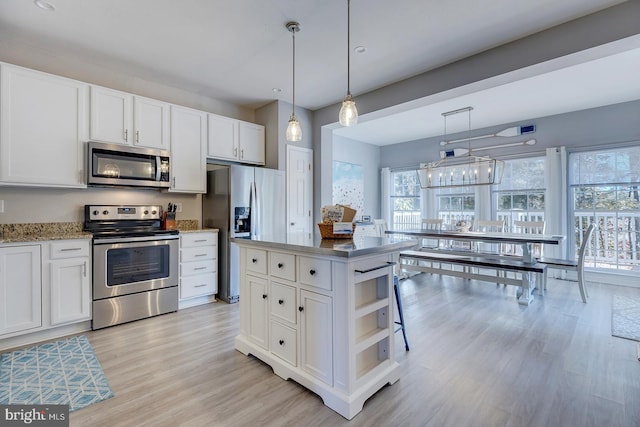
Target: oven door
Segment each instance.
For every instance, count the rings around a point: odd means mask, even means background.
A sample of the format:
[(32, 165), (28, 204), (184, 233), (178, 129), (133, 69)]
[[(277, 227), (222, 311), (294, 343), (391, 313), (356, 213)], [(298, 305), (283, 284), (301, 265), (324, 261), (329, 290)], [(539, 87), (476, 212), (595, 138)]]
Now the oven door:
[(93, 299), (96, 300), (174, 286), (178, 286), (178, 261), (179, 245), (178, 235), (164, 236), (126, 237), (94, 239), (93, 252)]

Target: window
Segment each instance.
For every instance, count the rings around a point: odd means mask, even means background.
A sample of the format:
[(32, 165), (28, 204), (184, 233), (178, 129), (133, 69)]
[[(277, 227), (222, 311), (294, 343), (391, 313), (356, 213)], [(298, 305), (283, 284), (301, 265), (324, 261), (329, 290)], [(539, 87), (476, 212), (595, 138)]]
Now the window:
[(393, 229), (411, 229), (420, 228), (421, 220), (421, 202), (420, 195), (421, 191), (416, 169), (408, 171), (399, 171), (391, 172), (392, 188), (391, 192), (392, 226)]
[(443, 219), (443, 221), (449, 228), (453, 228), (458, 221), (464, 221), (471, 225), (475, 215), (475, 195), (473, 192), (473, 187), (451, 187), (453, 188), (438, 189), (436, 194), (437, 202), (437, 214), (439, 219)]
[(493, 186), (492, 191), (493, 208), (495, 212), (495, 217), (499, 220), (503, 220), (507, 230), (512, 230), (513, 221), (544, 221), (545, 197), (545, 185), (544, 181), (545, 163), (545, 157), (519, 159), (506, 160), (503, 177), (501, 183)]
[(623, 148), (570, 154), (569, 168), (572, 204), (572, 212), (576, 246), (580, 246), (582, 234), (591, 223), (595, 222), (598, 228), (594, 234), (594, 241), (588, 249), (584, 265), (604, 270), (640, 271), (640, 173), (637, 168), (640, 163), (640, 147)]

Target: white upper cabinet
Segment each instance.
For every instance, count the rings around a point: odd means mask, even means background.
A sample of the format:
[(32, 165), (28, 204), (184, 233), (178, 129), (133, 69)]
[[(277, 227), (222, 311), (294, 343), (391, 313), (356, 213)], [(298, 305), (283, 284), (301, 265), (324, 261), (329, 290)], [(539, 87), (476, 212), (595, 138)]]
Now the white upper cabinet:
[(170, 104), (157, 100), (136, 96), (134, 96), (133, 104), (134, 108), (133, 122), (134, 126), (133, 144), (146, 147), (157, 148), (168, 150), (170, 145), (169, 122), (170, 108)]
[(224, 160), (263, 165), (265, 164), (265, 139), (264, 126), (216, 115), (208, 114), (208, 143), (207, 156), (211, 158)]
[(171, 110), (171, 185), (170, 192), (206, 193), (206, 155), (207, 113), (189, 108), (172, 105)]
[(238, 120), (212, 114), (208, 114), (208, 142), (207, 153), (208, 157), (233, 161), (237, 161), (239, 155), (238, 142)]
[(265, 131), (264, 126), (247, 122), (239, 121), (239, 150), (240, 148), (239, 161), (246, 163), (251, 163), (263, 165), (265, 164)]
[(3, 184), (56, 187), (85, 187), (85, 166), (84, 143), (88, 138), (88, 85), (77, 81), (1, 63), (0, 72), (0, 180)]
[(170, 104), (152, 99), (138, 96), (98, 86), (91, 86), (91, 117), (90, 136), (92, 140), (106, 142), (139, 146), (152, 148), (169, 149), (169, 112)]

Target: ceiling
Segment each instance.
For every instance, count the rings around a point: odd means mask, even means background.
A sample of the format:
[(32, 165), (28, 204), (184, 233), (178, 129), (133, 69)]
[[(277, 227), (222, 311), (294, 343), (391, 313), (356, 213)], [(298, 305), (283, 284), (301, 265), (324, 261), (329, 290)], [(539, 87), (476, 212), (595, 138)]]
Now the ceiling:
[[(39, 8), (31, 0), (1, 0), (0, 5), (0, 55), (4, 44), (34, 50), (71, 65), (90, 62), (123, 76), (139, 78), (250, 108), (256, 108), (278, 99), (291, 102), (292, 52), (291, 36), (284, 24), (292, 19), (300, 22), (302, 30), (296, 35), (296, 104), (312, 110), (339, 102), (346, 93), (347, 71), (346, 0), (134, 0), (47, 0), (57, 8), (53, 13)], [(495, 0), (480, 2), (473, 0), (438, 1), (434, 0), (352, 0), (351, 5), (351, 48), (364, 45), (366, 53), (351, 53), (351, 91), (357, 99), (358, 95), (622, 2), (618, 0)], [(640, 93), (625, 93), (612, 82), (629, 83), (629, 75), (617, 72), (610, 82), (590, 78), (600, 76), (606, 60), (619, 64), (631, 61), (638, 70), (639, 49), (528, 76), (512, 76), (511, 81), (494, 82), (492, 87), (471, 87), (446, 102), (428, 100), (405, 111), (390, 111), (390, 117), (361, 122), (358, 126), (338, 131), (345, 136), (381, 145), (442, 134), (442, 120), (433, 120), (430, 130), (416, 125), (428, 113), (440, 118), (442, 111), (472, 105), (474, 127), (503, 123), (582, 108), (640, 98)], [(568, 90), (559, 97), (566, 102), (548, 102), (558, 87)], [(516, 102), (521, 93), (533, 94), (526, 104)], [(584, 80), (576, 80), (575, 73), (582, 73)], [(490, 99), (492, 108), (482, 108)]]

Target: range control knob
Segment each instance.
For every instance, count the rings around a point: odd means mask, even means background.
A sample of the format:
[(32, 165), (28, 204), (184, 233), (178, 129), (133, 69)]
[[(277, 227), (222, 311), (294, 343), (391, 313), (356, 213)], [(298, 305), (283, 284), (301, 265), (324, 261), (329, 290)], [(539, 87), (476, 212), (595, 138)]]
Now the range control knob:
[(95, 216), (99, 215), (100, 212), (98, 210), (94, 210), (93, 213), (94, 217)]
[(108, 210), (104, 210), (102, 213), (104, 214), (102, 215), (108, 215), (109, 213), (109, 211)]
[(151, 213), (153, 214), (151, 215), (156, 215), (157, 213), (156, 209), (155, 211), (154, 209)]
[(144, 212), (144, 215), (148, 215), (149, 213), (148, 209), (147, 211), (146, 209)]

